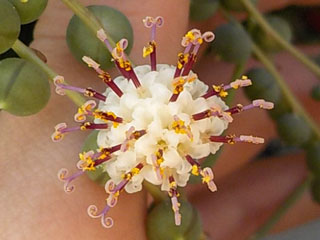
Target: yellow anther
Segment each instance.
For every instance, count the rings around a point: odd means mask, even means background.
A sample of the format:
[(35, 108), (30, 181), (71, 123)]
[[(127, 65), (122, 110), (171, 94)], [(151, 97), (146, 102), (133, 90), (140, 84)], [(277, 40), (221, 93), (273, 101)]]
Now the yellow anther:
[(64, 135), (58, 132), (57, 131), (54, 137), (54, 140), (58, 141), (58, 140), (62, 139)]
[(196, 176), (200, 175), (199, 174), (199, 167), (196, 165), (192, 165), (192, 174)]
[(86, 130), (88, 126), (89, 127), (91, 125), (90, 122), (86, 122), (80, 126), (80, 130)]
[(118, 191), (113, 194), (113, 195), (115, 198), (119, 197), (120, 193), (120, 191)]
[(193, 32), (191, 31), (189, 31), (189, 33), (188, 31), (186, 35), (185, 33), (185, 36), (188, 40), (190, 42), (195, 40), (195, 36)]
[(189, 54), (179, 53), (178, 56), (178, 60), (177, 67), (178, 69), (182, 69), (185, 63), (189, 62), (188, 61)]
[(132, 176), (139, 174), (140, 170), (139, 168), (133, 168), (131, 171), (131, 173), (134, 175)]
[(235, 144), (235, 139), (234, 141), (235, 135), (229, 135), (226, 137), (228, 141), (228, 144)]
[(120, 46), (120, 42), (116, 43), (116, 49), (118, 53), (122, 53), (124, 49)]
[(177, 186), (176, 182), (175, 181), (171, 181), (173, 182), (170, 182), (169, 186), (171, 187), (169, 188), (176, 188)]
[(203, 43), (203, 39), (202, 38), (198, 38), (197, 40), (199, 44), (202, 44)]
[(211, 180), (210, 176), (206, 175), (207, 176), (203, 176), (202, 179), (202, 183), (209, 183), (212, 179)]
[(220, 98), (221, 97), (225, 97), (228, 96), (228, 92), (225, 91), (223, 87), (223, 85), (218, 86), (214, 85), (212, 87), (215, 92), (219, 93)]
[(124, 174), (123, 173), (121, 177), (123, 178), (121, 179), (130, 180), (132, 178), (132, 174), (130, 171), (129, 173)]
[(159, 158), (158, 158), (156, 162), (157, 162), (158, 166), (159, 165), (164, 161), (163, 157)]
[(117, 60), (119, 64), (120, 67), (126, 71), (130, 71), (132, 69), (131, 64), (129, 61), (124, 61), (122, 58)]
[(148, 46), (143, 48), (143, 56), (144, 58), (149, 55), (153, 52), (154, 52), (155, 46), (156, 45), (155, 42), (150, 42)]
[(240, 78), (243, 80), (247, 80), (249, 78), (245, 75), (244, 75)]

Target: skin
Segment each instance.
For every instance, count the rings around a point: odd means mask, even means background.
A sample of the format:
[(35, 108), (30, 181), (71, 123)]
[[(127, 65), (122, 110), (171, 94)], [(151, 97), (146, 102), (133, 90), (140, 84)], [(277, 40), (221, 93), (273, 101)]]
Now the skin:
[[(68, 98), (59, 96), (52, 91), (52, 97), (47, 107), (37, 115), (23, 118), (15, 117), (4, 112), (0, 114), (0, 131), (5, 140), (0, 143), (0, 162), (2, 170), (0, 177), (0, 202), (1, 222), (0, 239), (104, 239), (112, 236), (112, 239), (145, 239), (145, 219), (147, 208), (147, 195), (144, 191), (130, 195), (122, 193), (117, 206), (110, 211), (110, 216), (114, 218), (115, 224), (112, 229), (106, 230), (100, 226), (100, 221), (89, 218), (85, 210), (91, 204), (96, 204), (100, 210), (104, 205), (105, 191), (85, 177), (80, 178), (75, 182), (76, 191), (69, 195), (63, 192), (61, 183), (57, 179), (56, 174), (60, 168), (65, 167), (72, 172), (76, 170), (75, 165), (78, 153), (87, 133), (75, 133), (66, 137), (62, 143), (52, 143), (50, 137), (56, 124), (65, 121), (71, 125), (76, 108)], [(263, 146), (240, 144), (233, 146), (227, 146), (214, 169), (217, 176), (218, 193), (210, 194), (204, 186), (189, 187), (189, 195), (191, 200), (199, 210), (204, 220), (204, 230), (215, 239), (243, 239), (253, 233), (290, 192), (303, 180), (307, 173), (303, 154), (277, 158), (251, 163), (250, 160)], [(160, 15), (165, 18), (166, 23), (157, 36), (159, 62), (176, 64), (176, 56), (179, 50), (181, 37), (188, 29), (188, 0), (171, 1), (169, 6), (165, 0), (146, 1), (140, 0), (100, 1), (80, 1), (86, 5), (93, 4), (104, 4), (116, 7), (127, 15), (134, 29), (135, 41), (131, 56), (136, 64), (140, 64), (148, 61), (141, 57), (141, 49), (149, 39), (149, 31), (145, 29), (141, 21), (146, 15), (155, 16)], [(48, 59), (48, 65), (64, 76), (70, 84), (86, 87), (90, 86), (97, 89), (104, 89), (104, 85), (98, 81), (94, 73), (73, 59), (67, 48), (65, 40), (65, 30), (72, 13), (59, 1), (51, 0), (37, 25), (33, 47), (43, 52)], [(315, 110), (317, 104), (308, 98), (308, 91), (318, 80), (299, 63), (286, 53), (280, 53), (276, 59), (276, 63), (297, 96), (315, 119), (320, 119)], [(254, 110), (237, 117), (229, 132), (236, 133), (252, 134), (265, 137), (267, 140), (277, 135), (273, 124), (264, 111)], [(282, 230), (320, 216), (320, 208), (312, 202), (310, 197), (307, 193), (291, 211), (279, 223), (275, 230)], [(207, 82), (227, 82), (232, 71), (232, 66), (216, 61), (212, 57), (201, 60), (196, 70), (201, 79)], [(320, 1), (278, 1), (261, 1), (261, 10), (266, 11), (283, 7), (289, 4), (319, 4)], [(207, 30), (223, 22), (222, 18), (217, 16), (207, 22), (205, 26), (198, 26)], [(311, 47), (302, 49), (307, 53), (314, 53), (319, 47)], [(240, 90), (236, 102), (247, 102)], [(111, 70), (111, 76), (118, 76), (117, 72)], [(258, 63), (250, 61), (251, 66)]]

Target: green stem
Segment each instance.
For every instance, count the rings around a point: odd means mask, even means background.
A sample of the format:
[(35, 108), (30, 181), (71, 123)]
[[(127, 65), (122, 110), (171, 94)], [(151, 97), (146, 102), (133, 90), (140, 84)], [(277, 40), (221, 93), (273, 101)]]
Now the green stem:
[(146, 181), (144, 181), (143, 184), (144, 188), (150, 193), (153, 198), (154, 202), (157, 203), (161, 202), (167, 199), (168, 199), (167, 193), (166, 195), (165, 192), (161, 191), (161, 189), (157, 186), (150, 183)]
[(257, 47), (254, 43), (253, 47), (253, 51), (257, 58), (264, 64), (266, 68), (274, 77), (278, 85), (281, 90), (283, 95), (286, 99), (294, 111), (302, 117), (303, 117), (313, 131), (317, 136), (320, 140), (320, 129), (304, 109), (302, 105), (297, 101), (295, 97), (290, 90), (290, 89), (282, 77), (279, 73), (274, 65), (258, 46)]
[(248, 239), (251, 240), (256, 240), (260, 239), (265, 236), (280, 219), (288, 210), (288, 209), (296, 203), (308, 188), (310, 184), (312, 179), (311, 175), (309, 175), (285, 200), (283, 203), (276, 211), (265, 223), (263, 226), (261, 226), (255, 234)]
[[(17, 40), (12, 47), (12, 48), (20, 57), (25, 59), (33, 63), (42, 69), (48, 76), (50, 80), (53, 80), (58, 74), (52, 70), (49, 66), (40, 59), (32, 50), (19, 40)], [(66, 91), (66, 95), (78, 106), (82, 105), (85, 101), (83, 97), (79, 94), (75, 92), (70, 91)]]
[[(102, 29), (106, 30), (104, 28), (98, 19), (85, 7), (77, 0), (61, 0), (64, 4), (72, 10), (75, 15), (79, 17), (84, 24), (92, 31), (94, 35), (96, 35), (98, 30)], [(115, 43), (111, 38), (105, 30), (107, 37), (112, 47), (115, 47)]]
[(253, 3), (249, 0), (239, 0), (241, 1), (252, 18), (256, 20), (256, 21), (266, 33), (268, 33), (281, 47), (285, 49), (289, 52), (313, 72), (316, 76), (320, 77), (320, 67), (314, 62), (302, 53), (296, 48), (291, 44), (282, 38), (269, 24), (264, 18), (261, 13), (257, 10)]

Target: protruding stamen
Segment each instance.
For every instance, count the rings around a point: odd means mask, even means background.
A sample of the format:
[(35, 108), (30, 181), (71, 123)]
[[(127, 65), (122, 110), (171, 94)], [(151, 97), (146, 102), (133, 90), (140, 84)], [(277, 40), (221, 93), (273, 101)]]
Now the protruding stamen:
[(151, 41), (150, 41), (148, 46), (143, 48), (143, 57), (150, 55), (151, 69), (152, 71), (156, 71), (156, 43), (155, 39), (156, 35), (156, 28), (158, 27), (162, 27), (164, 22), (163, 18), (159, 16), (155, 18), (151, 17), (147, 17), (143, 20), (145, 27), (150, 28), (151, 28)]
[(179, 211), (180, 205), (180, 204), (178, 201), (179, 194), (177, 191), (177, 185), (175, 181), (173, 176), (170, 176), (169, 179), (170, 189), (168, 193), (170, 198), (171, 198), (172, 208), (173, 211), (175, 216), (175, 223), (177, 226), (181, 225), (181, 215)]
[(181, 134), (186, 134), (192, 142), (193, 138), (193, 134), (192, 134), (190, 126), (186, 126), (184, 121), (180, 119), (177, 115), (174, 115), (174, 120), (172, 124), (172, 128), (176, 133)]
[(242, 79), (238, 79), (234, 81), (227, 85), (218, 85), (220, 86), (213, 85), (211, 89), (205, 94), (201, 97), (208, 99), (207, 98), (217, 95), (218, 95), (221, 97), (226, 97), (228, 94), (227, 90), (232, 89), (238, 89), (239, 87), (243, 87), (250, 86), (252, 83), (250, 79), (246, 79), (248, 78), (245, 76), (243, 76)]
[(210, 168), (206, 168), (202, 169), (199, 163), (195, 160), (189, 155), (186, 155), (185, 157), (188, 162), (192, 165), (192, 171), (191, 173), (196, 176), (199, 176), (199, 173), (202, 177), (202, 182), (207, 184), (208, 188), (213, 192), (217, 190), (217, 188), (213, 180), (214, 176), (211, 169)]
[(221, 110), (213, 108), (206, 110), (202, 112), (198, 113), (192, 115), (192, 119), (195, 121), (198, 121), (207, 118), (213, 117), (217, 117), (221, 118), (230, 123), (231, 122), (233, 121), (233, 118), (232, 118), (230, 113), (221, 111)]
[(132, 140), (136, 140), (138, 139), (145, 134), (146, 134), (146, 130), (143, 130), (135, 131), (135, 129), (132, 125), (127, 132), (126, 130), (126, 138), (124, 142), (122, 143), (120, 151), (121, 150), (123, 152), (127, 151), (131, 144)]
[(123, 179), (120, 183), (116, 185), (110, 178), (105, 185), (105, 189), (108, 194), (109, 192), (109, 195), (107, 199), (107, 203), (104, 209), (99, 213), (97, 208), (94, 204), (89, 206), (87, 211), (89, 216), (93, 218), (97, 218), (101, 217), (101, 222), (104, 227), (108, 228), (112, 227), (113, 223), (113, 222), (112, 218), (108, 217), (106, 217), (106, 215), (110, 209), (110, 208), (114, 207), (117, 203), (120, 193), (131, 179), (134, 175), (139, 174), (140, 170), (145, 166), (141, 163), (140, 163), (128, 173), (124, 174)]
[(104, 30), (102, 29), (101, 29), (97, 31), (97, 37), (103, 42), (104, 42), (108, 49), (111, 54), (112, 51), (112, 47), (108, 39), (107, 40), (107, 36)]
[(202, 36), (200, 31), (196, 29), (192, 29), (192, 30), (188, 32), (185, 36), (182, 41), (182, 46), (187, 46), (191, 43), (194, 45), (193, 49), (190, 55), (187, 63), (184, 67), (184, 69), (181, 75), (184, 76), (188, 75), (192, 68), (194, 63), (196, 62), (196, 57), (199, 50), (200, 46), (203, 42), (203, 41), (210, 42), (214, 40), (215, 36), (212, 32), (205, 32)]
[(96, 102), (92, 100), (86, 101), (83, 105), (78, 108), (78, 112), (75, 114), (74, 119), (77, 122), (82, 122), (86, 120), (86, 115), (89, 115), (96, 106)]
[(107, 122), (109, 121), (113, 122), (113, 127), (117, 127), (120, 123), (123, 123), (123, 118), (117, 116), (112, 112), (104, 112), (97, 110), (93, 112), (92, 113), (92, 114), (95, 118), (100, 119)]
[(202, 175), (202, 183), (206, 183), (210, 191), (214, 192), (217, 191), (217, 188), (213, 180), (214, 178), (214, 176), (211, 168), (207, 167), (205, 168), (204, 169), (200, 171), (201, 177)]
[(72, 185), (71, 187), (70, 184), (74, 179), (75, 179), (80, 176), (84, 173), (83, 171), (79, 171), (72, 175), (68, 177), (65, 176), (68, 174), (68, 170), (63, 168), (58, 173), (58, 177), (61, 181), (65, 182), (64, 185), (64, 191), (67, 193), (71, 193), (76, 188)]
[(112, 56), (116, 63), (116, 65), (123, 76), (132, 80), (136, 88), (139, 88), (141, 85), (139, 80), (133, 69), (131, 64), (126, 55), (124, 51), (127, 47), (128, 45), (128, 41), (125, 39), (121, 39), (116, 45), (116, 46), (112, 51)]
[(62, 76), (56, 76), (53, 81), (56, 87), (55, 92), (60, 95), (64, 95), (66, 94), (65, 90), (68, 90), (77, 92), (82, 94), (87, 97), (92, 97), (102, 101), (104, 101), (106, 100), (106, 96), (90, 88), (86, 88), (86, 89), (68, 85), (64, 84), (64, 80)]
[(239, 113), (243, 111), (249, 110), (255, 108), (259, 108), (269, 110), (273, 109), (274, 105), (272, 102), (268, 102), (262, 99), (257, 99), (259, 100), (254, 100), (251, 104), (244, 106), (240, 104), (236, 104), (238, 105), (227, 110), (225, 111), (231, 114), (235, 114)]
[(234, 136), (236, 135), (229, 135), (225, 136), (210, 136), (209, 139), (212, 142), (226, 143), (233, 144), (237, 142), (244, 142), (249, 143), (260, 144), (264, 143), (264, 139), (259, 137), (248, 136), (242, 135), (239, 137)]
[(99, 78), (101, 78), (105, 84), (107, 84), (120, 98), (123, 94), (123, 93), (120, 89), (115, 83), (112, 79), (109, 73), (104, 71), (101, 69), (99, 64), (97, 63), (92, 59), (90, 57), (84, 56), (82, 59), (83, 61), (87, 63), (88, 67), (90, 67), (94, 69), (98, 74)]
[(108, 205), (105, 206), (103, 210), (99, 213), (98, 214), (98, 210), (97, 206), (93, 205), (90, 205), (87, 210), (88, 215), (93, 218), (101, 218), (101, 223), (103, 227), (107, 228), (111, 228), (113, 225), (113, 219), (110, 217), (106, 217), (106, 215), (110, 209), (110, 206)]
[(83, 123), (79, 126), (78, 126), (67, 128), (67, 124), (65, 123), (59, 123), (59, 124), (55, 126), (55, 131), (52, 135), (51, 139), (55, 142), (62, 140), (65, 134), (67, 133), (76, 131), (80, 130), (84, 131), (83, 130), (91, 129), (89, 130), (100, 129), (106, 129), (108, 128), (108, 124), (99, 124), (88, 122), (84, 122), (86, 123)]
[(90, 88), (86, 88), (84, 94), (84, 95), (88, 97), (92, 97), (102, 101), (105, 102), (106, 100), (106, 96), (105, 96), (102, 94), (98, 92), (97, 91)]
[(196, 74), (192, 74), (186, 77), (178, 77), (174, 79), (172, 83), (173, 89), (173, 93), (169, 101), (172, 102), (176, 101), (179, 95), (184, 89), (184, 87), (185, 83), (190, 82), (192, 82), (197, 79), (197, 75)]
[(163, 150), (161, 149), (159, 149), (156, 153), (151, 155), (152, 163), (153, 163), (154, 169), (156, 173), (158, 180), (162, 180), (162, 168), (160, 166), (163, 161), (164, 161), (163, 156)]

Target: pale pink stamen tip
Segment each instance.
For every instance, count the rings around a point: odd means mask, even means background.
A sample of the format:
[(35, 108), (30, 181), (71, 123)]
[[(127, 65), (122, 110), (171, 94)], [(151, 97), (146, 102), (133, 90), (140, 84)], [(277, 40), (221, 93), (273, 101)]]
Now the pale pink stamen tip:
[(261, 144), (264, 143), (264, 139), (263, 138), (250, 136), (241, 135), (240, 137), (239, 137), (241, 141), (251, 143), (257, 144)]
[(57, 76), (53, 78), (54, 85), (56, 86), (55, 92), (60, 95), (62, 95), (62, 96), (66, 94), (64, 89), (60, 86), (59, 85), (64, 83), (64, 77), (59, 75), (57, 75)]
[(207, 184), (210, 191), (213, 192), (217, 191), (217, 187), (215, 183), (213, 181), (209, 181), (211, 182), (207, 182), (209, 183)]
[(108, 198), (107, 199), (107, 205), (112, 208), (113, 207), (117, 204), (118, 199), (115, 195), (114, 197), (114, 194), (110, 194)]
[(107, 228), (111, 228), (113, 226), (114, 222), (112, 218), (110, 217), (102, 217), (101, 219), (101, 223), (103, 227)]
[(274, 103), (270, 102), (268, 102), (262, 99), (257, 99), (259, 100), (255, 100), (252, 102), (253, 106), (268, 110), (273, 109), (274, 107)]
[(234, 81), (235, 82), (230, 83), (230, 86), (235, 89), (239, 88), (240, 87), (246, 87), (252, 85), (252, 81), (250, 79), (240, 80), (242, 79), (238, 79)]
[(57, 124), (54, 128), (56, 132), (57, 130), (59, 132), (66, 128), (67, 128), (67, 124), (65, 123), (61, 123)]
[(68, 170), (64, 168), (60, 169), (57, 175), (59, 180), (61, 181), (65, 181), (65, 178), (68, 173)]
[(215, 38), (215, 36), (213, 32), (207, 31), (209, 32), (206, 32), (201, 36), (204, 41), (208, 42), (212, 42)]
[(94, 68), (94, 69), (98, 69), (100, 66), (100, 64), (99, 64), (92, 59), (92, 58), (85, 56), (83, 56), (82, 59), (88, 66)]
[(181, 214), (179, 213), (175, 213), (175, 225), (180, 226), (181, 224)]
[(150, 28), (154, 26), (155, 24), (158, 27), (162, 27), (164, 23), (164, 21), (163, 17), (159, 16), (158, 16), (155, 18), (148, 16), (146, 17), (144, 17), (146, 18), (142, 20), (144, 24), (145, 27)]
[(101, 29), (97, 31), (97, 36), (103, 43), (107, 38), (107, 36), (104, 30), (102, 29)]

